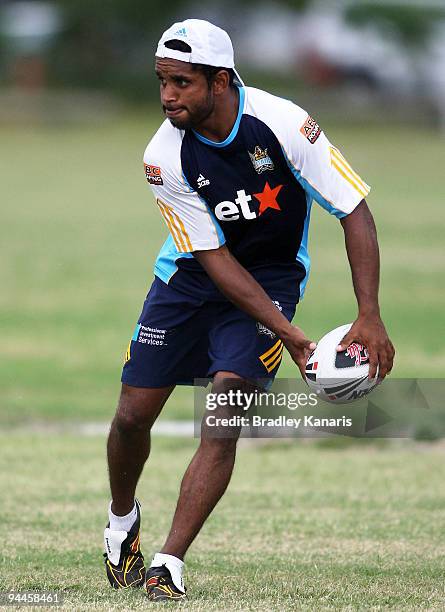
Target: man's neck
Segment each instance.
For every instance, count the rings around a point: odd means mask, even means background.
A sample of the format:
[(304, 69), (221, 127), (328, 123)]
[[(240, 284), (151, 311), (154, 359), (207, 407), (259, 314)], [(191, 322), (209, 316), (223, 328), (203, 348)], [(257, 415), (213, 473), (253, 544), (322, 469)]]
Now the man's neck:
[(239, 107), (239, 100), (240, 96), (238, 87), (230, 87), (225, 95), (219, 99), (212, 115), (205, 120), (195, 131), (205, 138), (215, 142), (222, 142), (228, 137), (232, 130), (237, 118)]

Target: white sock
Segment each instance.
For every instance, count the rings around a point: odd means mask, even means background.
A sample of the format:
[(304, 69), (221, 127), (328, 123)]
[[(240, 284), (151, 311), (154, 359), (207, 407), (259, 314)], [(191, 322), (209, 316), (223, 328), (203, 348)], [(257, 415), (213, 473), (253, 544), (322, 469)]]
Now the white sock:
[(137, 516), (136, 502), (133, 508), (127, 515), (122, 516), (118, 516), (113, 513), (111, 509), (112, 502), (110, 502), (109, 508), (108, 512), (109, 516), (110, 529), (114, 531), (124, 531), (129, 532), (131, 528), (136, 520)]
[(180, 591), (185, 592), (182, 576), (183, 566), (184, 568), (184, 562), (178, 558), (172, 555), (161, 553), (156, 553), (154, 556), (150, 567), (157, 567), (165, 565), (170, 572), (174, 584)]

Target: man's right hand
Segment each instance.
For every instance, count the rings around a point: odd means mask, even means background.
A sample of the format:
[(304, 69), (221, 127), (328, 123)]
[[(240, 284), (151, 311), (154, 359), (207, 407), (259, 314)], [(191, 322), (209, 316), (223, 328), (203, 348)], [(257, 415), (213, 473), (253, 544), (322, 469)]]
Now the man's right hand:
[(317, 344), (313, 341), (309, 340), (301, 329), (292, 325), (290, 328), (289, 332), (286, 336), (281, 338), (292, 358), (297, 365), (304, 381), (306, 381), (305, 371), (307, 361), (312, 351), (316, 348)]

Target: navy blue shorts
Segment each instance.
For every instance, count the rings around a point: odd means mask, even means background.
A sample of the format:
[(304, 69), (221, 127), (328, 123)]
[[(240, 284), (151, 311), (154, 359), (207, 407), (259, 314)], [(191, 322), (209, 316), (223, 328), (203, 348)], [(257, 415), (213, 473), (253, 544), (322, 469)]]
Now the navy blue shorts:
[[(229, 371), (248, 379), (264, 379), (273, 380), (281, 363), (283, 348), (283, 342), (272, 332), (227, 301), (206, 301), (178, 292), (156, 277), (144, 303), (143, 309), (128, 347), (122, 374), (122, 383), (136, 387), (158, 388), (178, 384), (193, 384), (194, 379), (210, 377), (218, 371)], [(296, 304), (274, 302), (290, 322), (293, 318)]]

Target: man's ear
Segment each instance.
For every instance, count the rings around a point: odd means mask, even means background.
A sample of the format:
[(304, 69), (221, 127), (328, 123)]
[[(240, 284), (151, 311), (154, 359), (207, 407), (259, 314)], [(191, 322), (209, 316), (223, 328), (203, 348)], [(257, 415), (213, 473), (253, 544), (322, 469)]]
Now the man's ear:
[(230, 85), (230, 78), (229, 74), (227, 70), (220, 70), (215, 76), (212, 84), (213, 90), (215, 95), (220, 95), (225, 92)]

